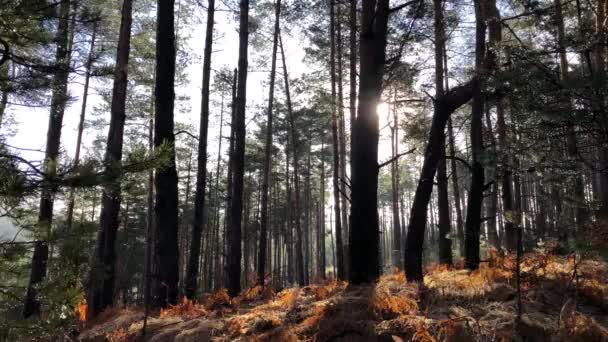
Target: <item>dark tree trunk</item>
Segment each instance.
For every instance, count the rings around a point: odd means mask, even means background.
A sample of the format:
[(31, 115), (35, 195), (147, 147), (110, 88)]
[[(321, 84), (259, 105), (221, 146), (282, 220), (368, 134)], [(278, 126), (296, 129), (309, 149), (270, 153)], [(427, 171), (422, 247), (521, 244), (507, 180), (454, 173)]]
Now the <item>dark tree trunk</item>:
[(295, 241), (296, 263), (296, 277), (299, 285), (305, 285), (303, 252), (302, 247), (302, 238), (300, 200), (299, 173), (299, 151), (298, 147), (299, 141), (295, 124), (295, 118), (291, 101), (289, 79), (284, 50), (281, 37), (279, 33), (279, 40), (281, 52), (282, 62), (284, 73), (284, 83), (285, 87), (287, 108), (291, 139), (291, 144), (293, 156), (293, 170), (294, 168), (293, 182), (295, 191), (294, 210), (295, 231), (296, 237)]
[[(460, 187), (458, 183), (458, 170), (455, 159), (451, 159), (450, 163), (452, 176), (451, 174), (452, 182), (454, 203), (456, 215), (456, 223), (457, 235), (459, 243), (459, 247), (461, 255), (465, 254), (464, 253), (464, 222), (462, 215), (461, 200)], [(452, 124), (451, 117), (447, 123), (448, 129), (449, 147), (450, 155), (455, 156), (456, 154), (453, 129)]]
[[(58, 69), (53, 78), (51, 87), (52, 93), (45, 154), (44, 169), (48, 179), (55, 178), (59, 152), (64, 112), (68, 99), (67, 86), (70, 62), (69, 39), (70, 32), (69, 28), (70, 6), (70, 1), (66, 0), (59, 5), (59, 15), (58, 26), (55, 39), (57, 45), (55, 62)], [(40, 314), (40, 304), (36, 287), (46, 277), (48, 256), (48, 244), (51, 237), (51, 229), (53, 218), (54, 188), (44, 187), (41, 192), (38, 221), (38, 225), (46, 231), (47, 241), (38, 241), (34, 246), (34, 252), (32, 258), (30, 278), (24, 303), (24, 309), (23, 314), (25, 318)]]
[[(84, 127), (86, 112), (90, 79), (94, 55), (95, 43), (97, 31), (97, 22), (95, 22), (93, 27), (90, 47), (86, 66), (84, 87), (82, 100), (82, 104), (79, 121), (75, 154), (74, 159), (74, 167), (78, 166), (80, 161), (80, 156), (82, 144), (82, 136), (84, 131)], [(70, 232), (73, 224), (73, 215), (75, 204), (75, 193), (74, 189), (70, 189), (68, 200), (66, 218), (66, 230)]]
[(512, 188), (512, 172), (509, 167), (509, 152), (507, 149), (507, 133), (503, 104), (500, 100), (497, 103), (497, 129), (501, 163), (501, 174), (500, 178), (501, 186), (501, 195), (502, 207), (504, 219), (505, 239), (507, 250), (511, 252), (515, 251), (517, 247), (517, 232), (514, 223), (513, 201)]
[(357, 9), (357, 0), (349, 0), (349, 76), (349, 100), (350, 122), (350, 140), (351, 144), (350, 153), (350, 174), (353, 175), (353, 154), (352, 143), (354, 140), (354, 124), (356, 120), (356, 110), (357, 92), (356, 88), (357, 84)]
[[(303, 231), (304, 235), (304, 263), (305, 283), (309, 285), (310, 279), (310, 271), (312, 264), (311, 252), (312, 246), (312, 240), (310, 234), (312, 230), (310, 226), (310, 210), (311, 188), (311, 181), (310, 177), (311, 173), (311, 146), (309, 142), (308, 146), (307, 157), (307, 162), (305, 179), (304, 212), (304, 227)], [(307, 140), (310, 142), (310, 135)]]
[[(467, 212), (465, 224), (465, 266), (469, 269), (477, 269), (479, 265), (479, 248), (482, 204), (483, 200), (484, 184), (484, 168), (482, 163), (483, 145), (483, 138), (482, 123), (484, 111), (484, 98), (482, 92), (482, 85), (478, 83), (473, 92), (473, 96), (470, 133), (471, 149), (471, 186), (468, 198), (467, 207)], [(475, 0), (476, 26), (475, 70), (477, 75), (482, 74), (484, 67), (484, 57), (486, 49), (485, 42), (486, 24), (485, 20), (486, 16), (485, 10), (480, 2), (485, 0)]]
[(155, 208), (156, 235), (155, 244), (155, 254), (158, 261), (156, 271), (155, 298), (154, 302), (156, 307), (165, 307), (169, 304), (176, 304), (178, 299), (179, 258), (178, 243), (178, 180), (175, 159), (174, 106), (175, 95), (174, 88), (176, 48), (175, 43), (174, 10), (174, 0), (158, 0), (157, 5), (156, 75), (155, 90), (155, 122), (154, 143), (156, 151), (162, 150), (168, 154), (167, 163), (162, 167), (157, 168), (155, 180), (156, 195)]
[[(8, 103), (9, 94), (9, 90), (4, 86), (0, 86), (0, 92), (2, 93), (0, 96), (0, 129), (2, 126), (3, 120), (6, 110)], [(0, 64), (0, 80), (8, 80), (9, 76), (9, 65), (6, 61), (4, 64)]]
[[(438, 221), (439, 237), (438, 241), (439, 249), (439, 262), (443, 264), (452, 265), (452, 260), (451, 241), (448, 236), (451, 229), (450, 215), (449, 211), (448, 186), (446, 160), (442, 157), (439, 162), (437, 174)], [(443, 14), (442, 0), (433, 0), (434, 10), (434, 24), (435, 46), (435, 78), (436, 96), (442, 96), (445, 94), (444, 85), (444, 64), (445, 40)], [(441, 147), (445, 155), (445, 140)]]
[(325, 146), (322, 142), (321, 151), (321, 158), (320, 181), (320, 206), (318, 210), (320, 235), (319, 242), (320, 253), (319, 272), (321, 279), (326, 279), (326, 257), (325, 238), (326, 234), (325, 225), (325, 189), (326, 181), (325, 158)]
[(238, 83), (237, 88), (236, 109), (234, 121), (235, 129), (235, 136), (233, 162), (233, 171), (232, 188), (230, 212), (231, 220), (227, 235), (228, 244), (227, 259), (227, 281), (226, 286), (231, 297), (238, 296), (240, 289), (241, 263), (241, 225), (243, 202), (243, 182), (244, 170), (245, 134), (246, 89), (248, 60), (249, 14), (249, 0), (240, 0), (239, 38)]
[(112, 182), (104, 187), (102, 195), (102, 207), (100, 217), (100, 222), (94, 259), (89, 279), (90, 284), (87, 302), (88, 317), (93, 318), (106, 308), (112, 306), (114, 298), (115, 271), (116, 257), (116, 235), (119, 224), (119, 214), (121, 201), (120, 176), (120, 166), (122, 158), (124, 129), (126, 117), (125, 107), (127, 98), (128, 70), (132, 16), (132, 0), (125, 0), (123, 4), (116, 60), (111, 108), (111, 118), (107, 141), (105, 157), (104, 161), (107, 174), (111, 176)]
[(402, 269), (401, 250), (401, 227), (399, 205), (399, 163), (397, 158), (399, 152), (399, 133), (398, 135), (399, 127), (397, 113), (394, 105), (392, 110), (393, 118), (393, 126), (391, 129), (392, 137), (391, 135), (392, 154), (393, 158), (396, 158), (391, 164), (391, 175), (392, 197), (392, 209), (393, 231), (392, 257), (393, 264), (392, 266), (397, 269)]
[(334, 261), (337, 267), (337, 278), (344, 281), (346, 277), (344, 262), (342, 234), (341, 209), (340, 202), (341, 195), (340, 192), (340, 185), (339, 132), (339, 123), (338, 104), (336, 98), (336, 80), (335, 31), (335, 16), (334, 9), (335, 7), (334, 0), (330, 0), (330, 58), (330, 63), (332, 107), (332, 127), (333, 149), (333, 189), (335, 220), (335, 227), (336, 243), (337, 249)]
[[(577, 166), (574, 178), (574, 196), (576, 208), (575, 211), (576, 224), (580, 226), (584, 225), (589, 220), (589, 211), (586, 203), (582, 173), (577, 141), (575, 125), (572, 120), (568, 120), (567, 125), (567, 153), (572, 162)], [(569, 81), (568, 62), (565, 46), (565, 32), (562, 3), (561, 0), (554, 0), (555, 10), (555, 18), (557, 29), (557, 39), (560, 62), (560, 79), (565, 85)], [(572, 104), (570, 96), (565, 96), (564, 103), (568, 115), (572, 109)], [(567, 231), (559, 231), (559, 238), (564, 243), (567, 239)], [(558, 223), (560, 227), (564, 226)]]
[[(340, 154), (340, 170), (341, 206), (342, 240), (348, 242), (349, 226), (347, 214), (348, 210), (347, 188), (346, 165), (346, 135), (344, 111), (343, 88), (343, 58), (342, 39), (341, 6), (338, 2), (337, 7), (336, 19), (338, 19), (336, 23), (336, 39), (337, 87), (337, 105), (339, 121), (338, 130)], [(343, 252), (344, 258), (348, 259), (348, 243), (345, 243)], [(345, 274), (348, 274), (348, 263), (345, 263)]]
[(269, 180), (272, 167), (271, 154), (273, 135), (273, 115), (274, 93), (278, 39), (280, 24), (280, 13), (281, 1), (277, 0), (275, 7), (275, 18), (273, 38), (269, 92), (267, 114), (266, 139), (264, 153), (264, 164), (263, 168), (260, 229), (260, 237), (258, 249), (258, 283), (263, 287), (266, 270), (266, 250), (268, 230), (269, 192)]
[(386, 51), (387, 27), (389, 15), (389, 0), (374, 1), (370, 0), (364, 0), (362, 4), (362, 11), (360, 43), (360, 76), (358, 114), (355, 123), (355, 139), (352, 144), (353, 152), (352, 196), (351, 215), (352, 224), (349, 244), (353, 252), (350, 259), (350, 278), (353, 283), (365, 283), (375, 281), (380, 273), (378, 211), (377, 195), (378, 179), (378, 164), (377, 160), (379, 131), (376, 109), (382, 90), (382, 83)]
[(405, 270), (409, 281), (421, 281), (423, 276), (422, 269), (422, 262), (423, 244), (427, 219), (427, 209), (431, 196), (433, 185), (433, 181), (438, 165), (444, 154), (445, 135), (444, 131), (447, 120), (453, 112), (472, 98), (473, 89), (479, 83), (476, 77), (464, 84), (454, 88), (442, 96), (436, 98), (434, 102), (434, 112), (427, 145), (425, 151), (425, 156), (418, 183), (411, 208), (405, 252)]
[(200, 254), (200, 249), (203, 227), (205, 220), (205, 194), (207, 179), (206, 175), (207, 171), (207, 147), (209, 112), (209, 103), (211, 60), (213, 37), (215, 6), (215, 0), (209, 0), (207, 8), (207, 20), (205, 42), (203, 66), (202, 95), (198, 147), (197, 172), (197, 178), (192, 227), (191, 243), (185, 281), (186, 297), (191, 298), (195, 298), (197, 294), (197, 281), (199, 269), (198, 261)]
[[(487, 222), (488, 238), (490, 245), (500, 250), (501, 246), (497, 228), (498, 188), (495, 175), (493, 171), (487, 178), (492, 181), (491, 188), (491, 192), (488, 198), (488, 202), (486, 208), (485, 220)], [(485, 115), (488, 139), (490, 140), (490, 144), (493, 155), (496, 155), (496, 140), (494, 134), (489, 106), (485, 109)], [(495, 170), (497, 165), (493, 159), (493, 165), (491, 166), (491, 170)]]

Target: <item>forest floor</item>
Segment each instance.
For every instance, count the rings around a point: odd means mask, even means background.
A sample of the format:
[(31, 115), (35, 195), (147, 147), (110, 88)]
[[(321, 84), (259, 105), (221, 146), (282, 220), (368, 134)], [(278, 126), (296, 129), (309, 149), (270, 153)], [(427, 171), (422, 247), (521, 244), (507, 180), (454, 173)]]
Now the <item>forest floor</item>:
[(477, 271), (471, 272), (457, 267), (450, 269), (440, 266), (429, 266), (423, 284), (417, 285), (407, 283), (403, 272), (383, 276), (375, 285), (355, 286), (342, 282), (331, 281), (299, 288), (288, 288), (278, 293), (259, 287), (250, 288), (231, 301), (224, 290), (204, 297), (199, 304), (187, 300), (148, 319), (147, 335), (142, 338), (143, 312), (134, 308), (108, 310), (78, 336), (81, 341), (370, 341), (608, 341), (608, 264), (598, 257), (551, 254), (541, 251), (524, 255), (521, 264), (521, 319), (517, 320), (518, 302), (514, 256), (500, 257), (494, 253)]

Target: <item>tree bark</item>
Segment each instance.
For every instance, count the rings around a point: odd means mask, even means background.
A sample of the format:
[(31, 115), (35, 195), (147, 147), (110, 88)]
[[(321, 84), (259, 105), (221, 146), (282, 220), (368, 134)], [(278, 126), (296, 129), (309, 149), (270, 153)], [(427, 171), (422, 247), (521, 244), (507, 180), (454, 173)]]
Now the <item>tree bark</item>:
[[(471, 186), (468, 198), (467, 207), (467, 212), (465, 224), (465, 267), (469, 269), (477, 269), (480, 261), (479, 250), (481, 215), (484, 187), (484, 168), (481, 160), (483, 152), (483, 138), (482, 123), (485, 103), (482, 91), (482, 85), (478, 83), (473, 92), (470, 135), (471, 149)], [(485, 71), (484, 64), (484, 58), (486, 51), (485, 41), (486, 27), (486, 15), (484, 6), (490, 1), (482, 0), (475, 0), (476, 29), (475, 69), (476, 75), (480, 75)], [(484, 5), (480, 1), (485, 1)]]
[(226, 286), (231, 297), (238, 296), (240, 289), (241, 261), (241, 224), (243, 204), (243, 180), (244, 170), (245, 134), (246, 89), (248, 60), (249, 14), (249, 0), (240, 0), (239, 29), (239, 41), (238, 80), (235, 119), (235, 132), (234, 155), (231, 204), (230, 210), (231, 222), (227, 236), (228, 240), (227, 263), (227, 281)]
[[(84, 125), (85, 121), (89, 87), (91, 72), (94, 56), (95, 43), (97, 31), (97, 22), (95, 22), (93, 27), (90, 47), (86, 65), (84, 86), (81, 111), (79, 120), (77, 138), (74, 160), (74, 167), (78, 166), (80, 161), (80, 156), (82, 144), (82, 137), (84, 130)], [(75, 204), (75, 193), (74, 189), (70, 189), (68, 200), (66, 218), (66, 228), (68, 232), (71, 231), (73, 223), (73, 215)]]
[(357, 251), (350, 256), (350, 280), (354, 283), (366, 283), (375, 281), (380, 273), (378, 205), (377, 201), (378, 173), (379, 169), (377, 160), (378, 152), (379, 126), (376, 110), (382, 90), (382, 82), (385, 64), (387, 31), (389, 12), (389, 0), (364, 0), (362, 6), (360, 52), (360, 77), (358, 114), (355, 123), (355, 140), (352, 145), (354, 152), (352, 181), (351, 212), (352, 225), (349, 244), (352, 251)]
[(178, 297), (178, 284), (179, 272), (178, 259), (179, 255), (178, 246), (178, 180), (175, 159), (174, 109), (175, 94), (174, 88), (176, 52), (175, 39), (174, 6), (174, 0), (158, 0), (157, 5), (156, 75), (155, 90), (155, 118), (154, 145), (157, 152), (161, 150), (167, 153), (167, 163), (162, 167), (156, 168), (155, 186), (156, 190), (155, 211), (156, 232), (155, 247), (155, 252), (158, 262), (157, 266), (154, 304), (158, 307), (165, 307), (170, 304), (176, 304)]
[(294, 214), (296, 234), (295, 244), (296, 260), (296, 277), (299, 285), (305, 285), (304, 267), (304, 263), (302, 245), (302, 237), (300, 199), (299, 174), (299, 151), (298, 147), (299, 141), (295, 124), (295, 118), (291, 101), (288, 72), (284, 50), (280, 33), (279, 34), (279, 43), (281, 52), (282, 62), (284, 73), (284, 80), (288, 118), (290, 127), (291, 143), (293, 158), (293, 168), (294, 170), (293, 181), (295, 193), (294, 208)]
[(200, 253), (201, 238), (205, 219), (205, 194), (207, 179), (207, 150), (209, 110), (210, 79), (214, 24), (215, 4), (215, 0), (209, 0), (207, 8), (207, 19), (203, 65), (202, 96), (199, 132), (197, 166), (197, 179), (194, 206), (194, 212), (192, 224), (191, 243), (186, 275), (185, 294), (187, 298), (196, 298), (197, 292), (197, 281), (199, 269), (198, 261)]
[(391, 135), (392, 155), (395, 159), (391, 164), (391, 175), (392, 197), (392, 210), (393, 232), (392, 258), (393, 264), (392, 266), (396, 269), (402, 269), (403, 265), (401, 258), (401, 225), (399, 213), (399, 163), (398, 158), (399, 148), (399, 133), (398, 135), (399, 127), (397, 113), (394, 104), (392, 108), (393, 120), (393, 126), (391, 129), (392, 137)]
[(346, 276), (344, 262), (342, 234), (341, 209), (340, 202), (340, 182), (339, 135), (339, 119), (336, 96), (336, 75), (335, 26), (334, 0), (330, 0), (330, 66), (332, 107), (332, 127), (333, 149), (333, 195), (334, 199), (336, 248), (335, 262), (337, 269), (337, 278), (340, 280), (345, 280)]
[[(448, 235), (451, 229), (450, 215), (449, 210), (448, 185), (446, 161), (443, 156), (439, 162), (437, 174), (438, 221), (439, 237), (438, 241), (439, 249), (439, 262), (443, 264), (452, 265), (452, 260), (451, 241)], [(436, 96), (442, 96), (445, 94), (444, 85), (444, 63), (445, 39), (442, 0), (433, 0), (434, 10), (434, 24), (435, 46), (435, 80)], [(445, 140), (441, 147), (445, 155)]]
[(427, 219), (427, 207), (429, 203), (433, 186), (433, 180), (444, 151), (442, 147), (445, 143), (445, 135), (444, 130), (448, 119), (453, 112), (472, 98), (473, 88), (477, 86), (478, 81), (476, 77), (460, 86), (454, 88), (443, 96), (437, 97), (434, 102), (434, 112), (424, 159), (418, 183), (411, 208), (405, 252), (405, 270), (409, 281), (421, 281), (423, 276), (422, 269), (422, 262), (423, 244)]
[[(341, 7), (338, 2), (336, 17), (336, 44), (337, 82), (337, 105), (339, 121), (338, 131), (340, 155), (340, 170), (341, 206), (342, 237), (343, 242), (348, 241), (349, 229), (349, 225), (347, 213), (348, 211), (348, 200), (346, 196), (348, 190), (346, 172), (346, 135), (344, 111), (343, 80), (343, 59), (342, 38)], [(344, 246), (343, 256), (348, 260), (348, 242)], [(345, 273), (348, 274), (348, 264), (345, 262)]]
[(88, 318), (93, 318), (106, 308), (112, 306), (114, 298), (115, 271), (116, 257), (116, 235), (119, 224), (119, 214), (121, 201), (120, 166), (122, 158), (124, 129), (126, 117), (126, 107), (128, 76), (128, 71), (132, 17), (132, 0), (125, 0), (123, 3), (116, 60), (111, 108), (111, 118), (104, 161), (107, 174), (112, 175), (112, 182), (104, 187), (102, 194), (102, 206), (94, 260), (91, 268), (89, 290), (87, 301)]
[[(69, 21), (71, 0), (66, 0), (59, 5), (59, 15), (58, 26), (55, 37), (56, 45), (56, 51), (55, 62), (58, 67), (51, 85), (52, 94), (45, 152), (44, 169), (47, 178), (51, 179), (55, 177), (59, 152), (64, 112), (68, 100), (67, 87), (70, 63), (69, 40)], [(46, 231), (46, 241), (38, 241), (34, 246), (34, 252), (32, 258), (30, 278), (24, 303), (23, 316), (27, 318), (33, 315), (40, 316), (40, 304), (36, 288), (47, 275), (48, 245), (51, 235), (53, 216), (54, 195), (55, 189), (44, 187), (41, 193), (38, 221), (38, 225)]]
[(275, 19), (273, 37), (272, 53), (268, 104), (267, 113), (266, 138), (264, 153), (264, 161), (263, 170), (260, 228), (260, 237), (258, 249), (258, 283), (262, 286), (264, 286), (266, 259), (266, 252), (268, 224), (269, 198), (269, 182), (272, 162), (271, 157), (273, 134), (273, 115), (274, 93), (278, 39), (280, 24), (280, 14), (281, 0), (277, 0), (275, 4)]

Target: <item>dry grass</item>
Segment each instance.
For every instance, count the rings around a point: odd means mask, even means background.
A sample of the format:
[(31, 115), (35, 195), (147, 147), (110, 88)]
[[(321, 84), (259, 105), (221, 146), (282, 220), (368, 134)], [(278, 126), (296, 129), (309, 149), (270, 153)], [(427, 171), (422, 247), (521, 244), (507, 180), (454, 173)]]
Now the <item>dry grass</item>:
[[(153, 319), (159, 335), (172, 324), (186, 324), (195, 317), (204, 317), (203, 321), (211, 320), (215, 322), (212, 340), (225, 341), (352, 341), (382, 340), (397, 337), (405, 341), (489, 341), (512, 340), (514, 332), (524, 339), (548, 340), (558, 336), (565, 341), (583, 341), (608, 340), (608, 334), (601, 324), (605, 324), (608, 293), (608, 265), (600, 259), (553, 255), (548, 249), (524, 256), (522, 263), (522, 280), (524, 284), (522, 298), (525, 314), (520, 324), (516, 324), (516, 308), (514, 277), (515, 260), (513, 256), (503, 256), (491, 251), (487, 260), (475, 272), (438, 265), (428, 266), (424, 284), (408, 284), (405, 273), (395, 271), (380, 278), (376, 284), (356, 286), (343, 282), (328, 281), (299, 288), (289, 288), (275, 294), (269, 286), (255, 286), (243, 291), (239, 297), (231, 300), (224, 289), (206, 296), (199, 305), (186, 300), (161, 312), (160, 317)], [(117, 341), (127, 330), (131, 334), (129, 326), (108, 325), (114, 329), (105, 336)], [(578, 298), (582, 312), (577, 311), (575, 306), (562, 305), (565, 297)]]
[(182, 317), (190, 319), (200, 317), (204, 317), (209, 315), (209, 312), (201, 305), (196, 303), (188, 298), (184, 297), (181, 302), (176, 305), (171, 305), (165, 309), (161, 309), (159, 316), (160, 318), (169, 317)]

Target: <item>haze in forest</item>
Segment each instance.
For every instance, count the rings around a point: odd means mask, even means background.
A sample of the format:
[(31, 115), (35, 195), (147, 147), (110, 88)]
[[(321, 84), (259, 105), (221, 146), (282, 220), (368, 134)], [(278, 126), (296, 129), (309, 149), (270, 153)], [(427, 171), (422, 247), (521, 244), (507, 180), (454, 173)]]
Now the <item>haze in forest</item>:
[(608, 341), (608, 48), (608, 1), (509, 0), (0, 0), (0, 316), (0, 341), (250, 341), (406, 340), (411, 341)]

